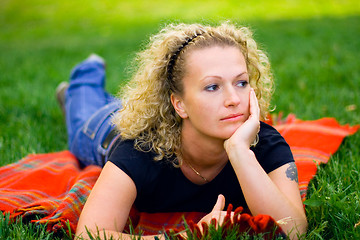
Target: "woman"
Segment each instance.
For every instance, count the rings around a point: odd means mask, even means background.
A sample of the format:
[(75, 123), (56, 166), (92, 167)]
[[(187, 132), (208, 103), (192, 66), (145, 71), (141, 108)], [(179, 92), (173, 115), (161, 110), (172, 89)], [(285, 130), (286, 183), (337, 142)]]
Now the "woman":
[[(258, 48), (248, 28), (238, 28), (227, 23), (216, 27), (180, 24), (176, 26), (170, 25), (151, 38), (148, 48), (139, 54), (137, 60), (137, 69), (123, 96), (124, 109), (117, 111), (121, 106), (104, 92), (104, 64), (99, 58), (92, 56), (74, 70), (66, 98), (66, 115), (71, 149), (84, 164), (105, 162), (104, 168), (85, 205), (80, 218), (76, 235), (86, 237), (86, 229), (93, 233), (111, 235), (125, 239), (130, 236), (122, 233), (133, 204), (140, 212), (209, 212), (200, 222), (210, 222), (210, 218), (216, 218), (221, 222), (225, 216), (223, 209), (229, 203), (247, 208), (253, 215), (262, 214), (271, 215), (275, 220), (290, 219), (280, 227), (293, 239), (306, 231), (307, 223), (298, 188), (296, 167), (289, 146), (276, 130), (262, 122), (268, 112), (272, 88), (272, 80), (267, 56)], [(80, 108), (87, 109), (85, 105), (79, 107), (74, 98), (81, 99), (92, 91), (103, 100), (95, 100), (103, 107), (86, 123), (78, 119), (87, 119), (89, 111), (79, 112)], [(109, 123), (110, 115), (114, 112), (113, 122), (121, 136), (116, 138)], [(114, 105), (105, 111), (109, 102)]]

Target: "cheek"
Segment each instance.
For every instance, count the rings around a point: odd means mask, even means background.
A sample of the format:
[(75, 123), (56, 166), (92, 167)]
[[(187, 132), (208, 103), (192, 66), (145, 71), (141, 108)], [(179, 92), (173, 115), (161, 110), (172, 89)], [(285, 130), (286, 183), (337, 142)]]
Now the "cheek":
[(195, 118), (200, 121), (204, 121), (209, 120), (218, 112), (215, 103), (208, 99), (202, 98), (192, 98), (191, 104), (186, 106), (188, 106), (187, 111), (188, 114), (190, 119), (195, 120), (194, 118)]
[(212, 114), (213, 110), (212, 106), (208, 104), (205, 102), (201, 101), (197, 101), (196, 103), (192, 105), (191, 110), (191, 112), (193, 116), (197, 116), (199, 118), (205, 118)]

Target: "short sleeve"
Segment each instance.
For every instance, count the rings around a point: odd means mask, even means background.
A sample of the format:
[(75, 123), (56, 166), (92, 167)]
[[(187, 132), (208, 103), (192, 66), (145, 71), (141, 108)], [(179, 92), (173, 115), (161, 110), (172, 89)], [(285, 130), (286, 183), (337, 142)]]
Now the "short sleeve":
[(144, 183), (149, 182), (148, 176), (151, 176), (150, 172), (154, 173), (156, 170), (152, 164), (153, 154), (146, 152), (142, 152), (134, 148), (134, 140), (124, 140), (118, 139), (114, 145), (109, 157), (108, 160), (114, 164), (127, 174), (134, 182), (138, 192), (141, 192), (144, 187)]
[(269, 125), (261, 121), (260, 128), (259, 137), (259, 141), (257, 145), (252, 148), (256, 156), (258, 161), (267, 174), (274, 170), (282, 166), (287, 163), (294, 162), (294, 159), (291, 150), (289, 146), (285, 140), (276, 129)]

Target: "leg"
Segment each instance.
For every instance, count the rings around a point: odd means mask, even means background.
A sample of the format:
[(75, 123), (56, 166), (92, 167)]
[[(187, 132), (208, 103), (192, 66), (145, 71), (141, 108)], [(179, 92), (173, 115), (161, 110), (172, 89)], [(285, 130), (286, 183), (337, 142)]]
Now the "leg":
[(103, 153), (104, 149), (101, 149), (101, 144), (109, 132), (114, 128), (111, 124), (111, 114), (118, 110), (121, 106), (120, 101), (112, 97), (104, 90), (105, 80), (105, 70), (104, 63), (97, 58), (91, 57), (75, 67), (71, 74), (69, 87), (66, 92), (65, 101), (65, 111), (70, 151), (85, 165), (95, 164), (102, 165)]
[(70, 146), (77, 130), (90, 118), (92, 114), (102, 107), (107, 104), (107, 97), (104, 89), (105, 81), (105, 69), (104, 64), (99, 61), (91, 61), (87, 59), (75, 67), (72, 72), (70, 78), (70, 84), (66, 93), (65, 110), (67, 128)]

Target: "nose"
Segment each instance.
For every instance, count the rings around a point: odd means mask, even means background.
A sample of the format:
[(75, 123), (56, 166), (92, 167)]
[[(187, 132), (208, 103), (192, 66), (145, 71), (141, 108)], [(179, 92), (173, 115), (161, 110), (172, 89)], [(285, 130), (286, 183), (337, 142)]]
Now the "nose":
[(240, 104), (240, 98), (239, 94), (234, 87), (229, 87), (224, 93), (224, 103), (225, 107), (231, 107), (236, 106)]

